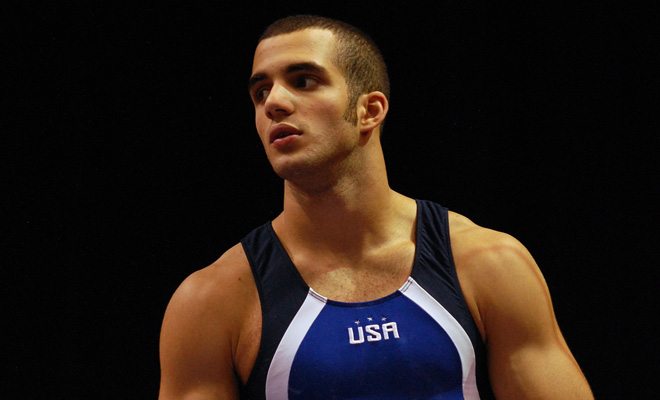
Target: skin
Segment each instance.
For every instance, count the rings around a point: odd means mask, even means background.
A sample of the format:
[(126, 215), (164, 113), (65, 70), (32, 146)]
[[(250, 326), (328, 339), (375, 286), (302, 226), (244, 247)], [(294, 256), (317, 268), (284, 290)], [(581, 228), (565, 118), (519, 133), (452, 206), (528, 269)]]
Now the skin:
[[(388, 111), (388, 101), (380, 91), (362, 95), (356, 104), (357, 124), (351, 124), (342, 117), (348, 107), (347, 86), (341, 72), (332, 62), (335, 38), (328, 30), (310, 29), (268, 38), (259, 44), (254, 55), (250, 92), (254, 104), (256, 128), (273, 169), (284, 181), (284, 204), (282, 213), (272, 222), (275, 231), (306, 283), (328, 298), (341, 301), (365, 301), (380, 298), (397, 290), (409, 276), (414, 258), (416, 202), (389, 188), (380, 140), (380, 127)], [(487, 346), (490, 378), (498, 399), (593, 399), (589, 386), (563, 338), (555, 318), (548, 289), (536, 263), (525, 247), (512, 236), (478, 226), (465, 217), (450, 211), (449, 219), (452, 248), (459, 280), (470, 311)], [(261, 331), (261, 313), (257, 290), (241, 244), (233, 246), (213, 264), (189, 276), (174, 293), (164, 317), (161, 335), (161, 376), (160, 399), (238, 399), (238, 385), (247, 381), (258, 351)], [(283, 127), (297, 134), (286, 140), (272, 142), (272, 132)]]

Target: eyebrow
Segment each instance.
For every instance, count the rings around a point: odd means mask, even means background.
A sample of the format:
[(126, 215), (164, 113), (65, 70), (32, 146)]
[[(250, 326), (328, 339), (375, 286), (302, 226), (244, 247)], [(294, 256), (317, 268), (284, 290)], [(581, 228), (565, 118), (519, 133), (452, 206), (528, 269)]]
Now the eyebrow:
[[(285, 74), (290, 74), (300, 72), (308, 72), (315, 73), (321, 75), (327, 75), (327, 69), (320, 65), (314, 62), (302, 62), (292, 64), (286, 67)], [(257, 83), (266, 79), (267, 75), (264, 73), (257, 73), (249, 78), (248, 83), (248, 90), (250, 91)]]

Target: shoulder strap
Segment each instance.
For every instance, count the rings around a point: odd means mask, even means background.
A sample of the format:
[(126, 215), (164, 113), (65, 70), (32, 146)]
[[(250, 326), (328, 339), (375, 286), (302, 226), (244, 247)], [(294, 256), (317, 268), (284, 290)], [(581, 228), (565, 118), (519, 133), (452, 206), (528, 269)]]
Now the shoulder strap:
[(477, 361), (476, 370), (477, 383), (481, 397), (485, 399), (494, 398), (490, 385), (488, 377), (485, 345), (469, 310), (460, 286), (451, 249), (450, 233), (447, 208), (430, 201), (418, 200), (417, 237), (416, 249), (417, 253), (416, 261), (412, 274), (413, 278), (457, 320), (468, 335), (472, 343)]
[(298, 272), (279, 241), (270, 222), (257, 228), (244, 237), (241, 242), (252, 270), (259, 295), (262, 313), (262, 327), (260, 349), (254, 366), (247, 383), (241, 390), (241, 398), (256, 399), (261, 399), (265, 398), (264, 390), (267, 373), (274, 353), (289, 324), (304, 301), (309, 289)]

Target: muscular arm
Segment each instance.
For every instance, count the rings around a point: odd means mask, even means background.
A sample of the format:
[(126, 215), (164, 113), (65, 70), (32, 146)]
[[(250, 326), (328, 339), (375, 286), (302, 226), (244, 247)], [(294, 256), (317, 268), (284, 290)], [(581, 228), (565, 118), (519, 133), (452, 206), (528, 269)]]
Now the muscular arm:
[(238, 383), (241, 378), (241, 371), (237, 364), (245, 364), (245, 337), (249, 331), (248, 325), (252, 324), (249, 311), (256, 295), (249, 270), (244, 264), (240, 248), (236, 247), (224, 255), (216, 263), (189, 276), (174, 293), (165, 313), (162, 326), (160, 344), (161, 381), (159, 400), (182, 399), (187, 400), (238, 399)]
[(454, 220), (457, 233), (452, 235), (452, 246), (461, 283), (470, 307), (488, 347), (489, 371), (492, 387), (497, 397), (505, 399), (593, 399), (589, 386), (561, 333), (555, 317), (548, 288), (536, 263), (524, 246), (511, 236), (479, 227), (454, 215)]

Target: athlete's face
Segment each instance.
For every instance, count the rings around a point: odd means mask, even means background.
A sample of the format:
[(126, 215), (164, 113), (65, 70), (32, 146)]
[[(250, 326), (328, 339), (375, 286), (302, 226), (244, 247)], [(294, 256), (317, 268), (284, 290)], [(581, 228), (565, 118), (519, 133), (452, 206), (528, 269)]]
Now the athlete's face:
[(260, 42), (255, 52), (250, 83), (250, 93), (255, 109), (255, 119), (256, 127), (268, 158), (276, 173), (286, 179), (305, 174), (338, 162), (347, 157), (359, 142), (359, 128), (344, 118), (348, 102), (348, 92), (345, 78), (332, 60), (335, 53), (335, 37), (330, 31), (318, 29), (308, 29), (272, 37)]

